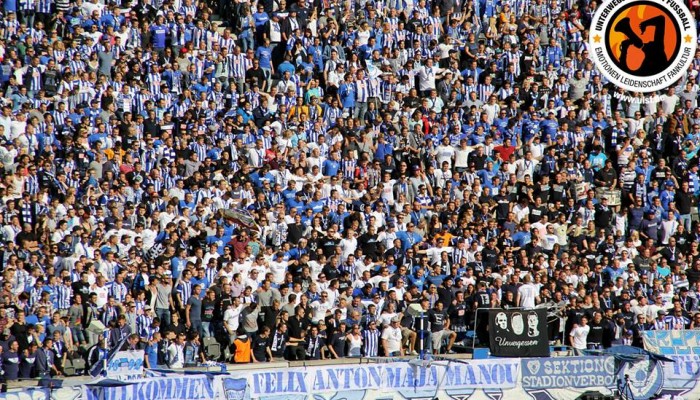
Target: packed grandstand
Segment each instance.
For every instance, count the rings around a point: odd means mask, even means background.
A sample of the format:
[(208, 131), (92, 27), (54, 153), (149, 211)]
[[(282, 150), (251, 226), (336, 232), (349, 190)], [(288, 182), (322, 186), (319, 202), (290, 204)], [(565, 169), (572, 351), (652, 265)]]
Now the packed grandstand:
[(450, 353), (488, 344), (488, 320), (478, 310), (546, 307), (549, 311), (547, 340), (583, 350), (626, 344), (642, 347), (642, 331), (699, 328), (700, 263), (698, 214), (700, 117), (697, 83), (700, 53), (681, 80), (647, 98), (610, 85), (591, 60), (588, 32), (598, 1), (496, 0), (339, 1), (333, 0), (196, 1), (4, 0), (0, 28), (0, 167), (1, 369), (6, 380), (63, 375), (86, 372), (115, 349), (145, 350), (145, 367), (184, 368), (213, 360), (236, 363)]

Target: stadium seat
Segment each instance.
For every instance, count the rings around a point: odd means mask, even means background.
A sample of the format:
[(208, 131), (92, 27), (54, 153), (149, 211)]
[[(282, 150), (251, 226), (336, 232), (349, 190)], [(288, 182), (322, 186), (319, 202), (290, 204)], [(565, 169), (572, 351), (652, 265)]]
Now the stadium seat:
[(215, 338), (211, 337), (203, 338), (204, 351), (207, 357), (211, 360), (218, 361), (221, 357), (221, 345), (217, 342)]
[(75, 369), (76, 373), (80, 374), (84, 372), (86, 368), (86, 363), (84, 359), (80, 358), (76, 358), (72, 360), (71, 359), (72, 367)]
[(74, 376), (82, 374), (86, 367), (85, 359), (84, 361), (82, 358), (75, 358), (73, 359), (66, 359), (65, 364), (63, 370), (64, 376)]
[(76, 374), (76, 370), (72, 364), (71, 360), (66, 360), (65, 364), (63, 368), (63, 375), (66, 376), (75, 376)]

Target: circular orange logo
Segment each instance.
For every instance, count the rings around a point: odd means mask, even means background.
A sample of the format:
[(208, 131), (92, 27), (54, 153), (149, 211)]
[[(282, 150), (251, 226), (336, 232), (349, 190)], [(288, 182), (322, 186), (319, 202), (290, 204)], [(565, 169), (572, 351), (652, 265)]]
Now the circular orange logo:
[(621, 7), (610, 19), (605, 36), (607, 50), (612, 62), (624, 72), (641, 77), (648, 77), (656, 75), (664, 71), (668, 66), (670, 60), (674, 60), (678, 54), (681, 46), (681, 31), (677, 20), (670, 13), (668, 9), (650, 1), (637, 1), (625, 6)]

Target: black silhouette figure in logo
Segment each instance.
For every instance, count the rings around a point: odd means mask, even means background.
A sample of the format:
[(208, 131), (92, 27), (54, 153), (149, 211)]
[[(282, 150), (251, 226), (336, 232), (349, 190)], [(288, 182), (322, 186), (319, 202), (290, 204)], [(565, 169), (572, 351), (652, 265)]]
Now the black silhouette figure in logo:
[[(642, 40), (632, 29), (629, 18), (625, 17), (616, 24), (614, 30), (627, 36), (627, 39), (622, 42), (619, 62), (620, 66), (625, 72), (640, 75), (651, 76), (661, 72), (668, 66), (668, 58), (665, 52), (664, 46), (665, 26), (666, 21), (664, 16), (657, 16), (644, 21), (640, 25), (640, 29), (643, 35), (647, 27), (652, 26), (655, 28), (654, 37), (651, 42), (645, 43)], [(640, 67), (634, 71), (628, 66), (627, 59), (628, 50), (630, 46), (634, 46), (642, 50), (644, 54), (644, 58)]]

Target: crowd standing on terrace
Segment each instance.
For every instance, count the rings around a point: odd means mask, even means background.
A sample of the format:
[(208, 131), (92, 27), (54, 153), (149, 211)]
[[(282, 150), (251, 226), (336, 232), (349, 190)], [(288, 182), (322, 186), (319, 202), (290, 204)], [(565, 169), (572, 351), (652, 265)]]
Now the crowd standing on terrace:
[(641, 346), (641, 331), (699, 328), (700, 226), (698, 222), (700, 115), (698, 104), (700, 53), (681, 81), (647, 99), (608, 84), (590, 59), (587, 31), (599, 1), (499, 0), (315, 1), (97, 0), (3, 0), (0, 28), (0, 329), (1, 369), (6, 380), (63, 375), (64, 367), (82, 358), (87, 368), (100, 362), (111, 349), (145, 350), (145, 367), (183, 368), (208, 361), (251, 362), (450, 353), (488, 342), (486, 309), (549, 306), (549, 340), (582, 349), (627, 344)]

